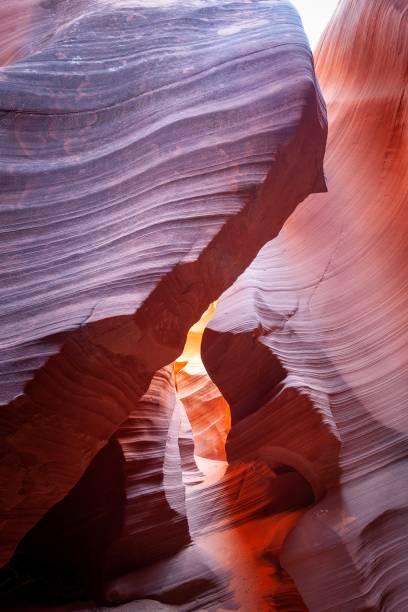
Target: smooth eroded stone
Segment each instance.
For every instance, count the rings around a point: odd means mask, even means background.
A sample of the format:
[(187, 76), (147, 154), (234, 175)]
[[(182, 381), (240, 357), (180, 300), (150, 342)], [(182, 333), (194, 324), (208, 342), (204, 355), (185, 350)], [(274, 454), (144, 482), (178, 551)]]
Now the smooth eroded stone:
[[(313, 612), (405, 609), (408, 599), (406, 518), (408, 505), (406, 478), (408, 466), (408, 394), (407, 191), (408, 179), (407, 136), (408, 117), (407, 90), (408, 36), (406, 2), (387, 0), (342, 0), (315, 54), (317, 71), (327, 103), (330, 129), (325, 166), (329, 193), (311, 197), (296, 210), (277, 239), (267, 244), (237, 282), (224, 294), (203, 338), (203, 361), (223, 393), (222, 378), (229, 394), (241, 390), (248, 363), (279, 359), (296, 384), (327, 395), (330, 411), (325, 421), (341, 442), (339, 483), (331, 487), (325, 498), (299, 520), (280, 552), (282, 563), (292, 576), (308, 608)], [(217, 362), (217, 344), (227, 346), (229, 336), (257, 336), (253, 359), (247, 355), (241, 368), (232, 372)], [(253, 420), (260, 405), (255, 401), (249, 411)], [(301, 414), (299, 426), (306, 422)], [(245, 419), (236, 425), (244, 427)]]
[(225, 461), (225, 445), (227, 434), (230, 428), (230, 409), (226, 401), (207, 374), (181, 370), (177, 375), (177, 386), (180, 399), (184, 406), (191, 425), (194, 442), (194, 451), (196, 455), (209, 459)]
[[(137, 598), (161, 598), (169, 602), (182, 600), (173, 592), (182, 590), (183, 585), (191, 591), (191, 597), (197, 596), (210, 585), (212, 577), (209, 567), (206, 573), (201, 560), (202, 582), (194, 587), (195, 575), (184, 570), (173, 583), (166, 581), (166, 574), (178, 566), (178, 554), (192, 544), (187, 520), (179, 441), (182, 408), (176, 394), (173, 367), (169, 365), (154, 375), (148, 391), (136, 405), (128, 418), (107, 444), (96, 456), (79, 481), (66, 497), (49, 511), (22, 540), (9, 564), (2, 570), (9, 597), (30, 598), (45, 604), (89, 596), (100, 603), (117, 603)], [(130, 594), (132, 582), (126, 585), (125, 594), (119, 588), (114, 593), (109, 584), (134, 573), (133, 590)], [(194, 551), (190, 551), (190, 557), (194, 559)], [(146, 568), (151, 567), (150, 575)]]
[(169, 3), (48, 0), (33, 4), (27, 27), (17, 20), (23, 29), (0, 72), (1, 205), (1, 398), (4, 403), (0, 418), (0, 516), (1, 562), (6, 561), (25, 532), (75, 485), (86, 467), (128, 415), (148, 387), (154, 373), (180, 355), (188, 329), (249, 264), (264, 243), (276, 236), (293, 210), (309, 193), (325, 189), (322, 164), (326, 138), (326, 112), (316, 81), (311, 53), (297, 13), (287, 1), (198, 1)]

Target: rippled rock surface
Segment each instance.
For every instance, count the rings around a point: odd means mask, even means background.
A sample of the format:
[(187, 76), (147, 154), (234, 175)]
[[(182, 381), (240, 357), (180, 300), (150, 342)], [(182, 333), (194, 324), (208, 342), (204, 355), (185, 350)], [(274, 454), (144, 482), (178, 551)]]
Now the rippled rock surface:
[(1, 32), (5, 33), (0, 74), (1, 204), (1, 359), (0, 467), (1, 561), (5, 563), (26, 531), (72, 489), (94, 457), (134, 409), (156, 372), (176, 359), (181, 352), (188, 329), (249, 264), (261, 247), (279, 233), (285, 220), (308, 194), (325, 189), (322, 166), (326, 137), (325, 108), (316, 82), (311, 54), (299, 18), (287, 1), (187, 1), (169, 5), (127, 1), (69, 0), (34, 0), (23, 5), (6, 0), (0, 7)]
[[(233, 425), (227, 446), (243, 455), (250, 431), (265, 431), (265, 424), (274, 420), (281, 437), (290, 414), (283, 405), (274, 415), (270, 394), (280, 388), (307, 389), (312, 398), (308, 420), (299, 408), (297, 415), (303, 434), (310, 425), (309, 444), (316, 443), (323, 427), (328, 441), (315, 456), (320, 466), (324, 457), (333, 456), (333, 439), (340, 441), (339, 482), (327, 480), (328, 494), (301, 518), (285, 543), (280, 556), (310, 611), (394, 610), (407, 608), (408, 595), (406, 519), (408, 510), (406, 479), (408, 464), (408, 423), (406, 406), (408, 397), (407, 291), (408, 169), (407, 161), (408, 113), (407, 93), (408, 31), (407, 3), (387, 0), (342, 0), (316, 54), (317, 72), (328, 107), (329, 137), (325, 166), (329, 193), (311, 197), (296, 210), (277, 239), (267, 244), (244, 274), (222, 298), (203, 338), (203, 360), (217, 385), (231, 404)], [(296, 442), (296, 403), (286, 444)], [(239, 361), (239, 346), (245, 347), (246, 361)], [(314, 400), (316, 394), (327, 399), (323, 404)], [(220, 347), (228, 358), (228, 366), (221, 358)], [(290, 374), (287, 380), (281, 366)]]

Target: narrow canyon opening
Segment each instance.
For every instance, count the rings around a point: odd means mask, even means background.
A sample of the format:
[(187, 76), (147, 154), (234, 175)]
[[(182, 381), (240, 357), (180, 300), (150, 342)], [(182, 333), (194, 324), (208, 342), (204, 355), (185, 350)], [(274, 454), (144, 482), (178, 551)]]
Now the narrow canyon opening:
[[(282, 391), (271, 372), (271, 381), (276, 388), (247, 414), (236, 422), (237, 438), (233, 431), (230, 406), (207, 372), (201, 356), (203, 334), (216, 310), (214, 301), (188, 333), (184, 350), (176, 361), (156, 373), (148, 391), (135, 407), (129, 418), (99, 453), (71, 492), (51, 509), (23, 538), (10, 562), (2, 571), (1, 580), (11, 608), (37, 610), (43, 605), (60, 605), (89, 598), (114, 605), (127, 600), (145, 598), (179, 606), (187, 599), (206, 605), (219, 590), (229, 606), (238, 601), (246, 610), (269, 610), (288, 599), (301, 611), (305, 608), (293, 582), (280, 564), (279, 556), (286, 538), (306, 509), (323, 496), (323, 490), (310, 460), (282, 444), (265, 421), (265, 409), (277, 420), (273, 428), (279, 428), (279, 410), (294, 408), (274, 404)], [(241, 458), (233, 448), (241, 437), (239, 429), (250, 435)], [(255, 427), (262, 427), (270, 442), (260, 446), (257, 437), (250, 436)], [(160, 573), (166, 565), (178, 575), (166, 583)], [(247, 351), (238, 354), (244, 366), (255, 358)], [(228, 436), (232, 436), (232, 460), (228, 455)]]
[[(284, 603), (290, 602), (293, 610), (307, 610), (292, 580), (279, 563), (279, 555), (286, 538), (304, 511), (324, 496), (324, 489), (318, 481), (311, 464), (299, 454), (283, 448), (273, 446), (273, 434), (269, 445), (259, 448), (254, 439), (251, 456), (229, 461), (226, 443), (232, 427), (231, 407), (207, 371), (201, 355), (203, 334), (216, 311), (217, 302), (213, 302), (198, 322), (190, 329), (183, 352), (175, 363), (176, 390), (185, 410), (194, 443), (194, 464), (201, 474), (196, 481), (186, 478), (186, 501), (191, 532), (195, 535), (198, 546), (211, 556), (212, 566), (221, 568), (227, 577), (233, 600), (239, 601), (244, 610), (281, 610)], [(245, 366), (251, 367), (251, 350), (244, 352), (238, 351), (237, 356)], [(251, 414), (255, 414), (262, 405), (252, 404)], [(241, 422), (245, 428), (245, 416)], [(275, 382), (271, 371), (271, 382)]]
[[(86, 612), (103, 608), (183, 612), (305, 612), (408, 609), (407, 471), (408, 467), (408, 287), (407, 0), (92, 0), (0, 0), (1, 281), (0, 286), (0, 608), (6, 612)], [(307, 39), (317, 42), (316, 16), (321, 27), (334, 4), (338, 5), (313, 55)], [(304, 26), (292, 3), (305, 11)]]

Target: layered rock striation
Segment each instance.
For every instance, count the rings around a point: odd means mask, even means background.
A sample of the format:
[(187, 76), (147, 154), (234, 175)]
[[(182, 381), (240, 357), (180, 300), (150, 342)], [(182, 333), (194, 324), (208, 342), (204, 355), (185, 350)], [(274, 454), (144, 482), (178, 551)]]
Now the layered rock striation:
[(2, 30), (16, 32), (6, 40), (0, 73), (1, 182), (2, 186), (1, 348), (0, 477), (0, 517), (1, 561), (5, 563), (24, 534), (76, 484), (93, 458), (130, 414), (148, 388), (153, 375), (178, 357), (188, 330), (206, 308), (243, 272), (263, 244), (278, 234), (289, 215), (309, 193), (325, 190), (322, 167), (326, 136), (325, 108), (315, 78), (312, 57), (298, 16), (288, 2), (196, 2), (147, 6), (142, 2), (124, 2), (49, 0), (31, 4), (25, 16), (16, 17), (7, 1), (2, 9)]
[[(315, 466), (336, 465), (335, 438), (340, 449), (337, 471), (325, 470), (326, 497), (301, 517), (280, 551), (280, 560), (293, 578), (308, 608), (313, 611), (404, 610), (408, 601), (406, 562), (408, 551), (403, 524), (408, 502), (405, 484), (408, 452), (406, 401), (408, 397), (407, 304), (406, 288), (408, 203), (407, 126), (408, 7), (406, 3), (389, 0), (343, 0), (315, 53), (317, 72), (328, 107), (329, 137), (325, 164), (329, 193), (313, 196), (295, 211), (279, 236), (265, 246), (247, 270), (221, 298), (215, 315), (204, 334), (202, 356), (208, 371), (231, 405), (233, 426), (227, 444), (233, 457), (245, 455), (248, 435), (257, 440), (269, 423), (275, 439), (286, 437), (283, 447), (295, 443), (299, 454), (315, 458)], [(305, 391), (310, 399), (287, 410), (284, 402), (277, 403), (288, 391), (294, 398)], [(293, 435), (297, 430), (308, 438), (309, 450)], [(245, 361), (236, 355), (245, 350)]]

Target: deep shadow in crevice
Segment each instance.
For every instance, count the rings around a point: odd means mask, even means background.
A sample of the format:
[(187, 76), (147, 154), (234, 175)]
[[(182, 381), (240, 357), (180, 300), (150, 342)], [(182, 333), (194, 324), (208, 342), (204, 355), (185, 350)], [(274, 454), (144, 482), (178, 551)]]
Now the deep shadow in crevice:
[(64, 499), (51, 508), (45, 515), (22, 539), (9, 563), (0, 570), (1, 596), (7, 598), (12, 602), (24, 601), (47, 605), (61, 604), (81, 599), (93, 592), (101, 578), (102, 567), (94, 562), (95, 557), (102, 557), (111, 540), (119, 535), (124, 513), (124, 462), (121, 447), (113, 437), (106, 446), (97, 454), (80, 480)]

